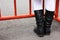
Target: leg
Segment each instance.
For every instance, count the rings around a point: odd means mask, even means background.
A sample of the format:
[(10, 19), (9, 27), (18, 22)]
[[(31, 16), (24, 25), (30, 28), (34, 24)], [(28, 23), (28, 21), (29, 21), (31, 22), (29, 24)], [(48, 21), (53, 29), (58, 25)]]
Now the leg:
[(42, 4), (43, 6), (43, 1), (41, 0), (33, 0), (33, 4), (34, 8), (32, 9), (37, 10), (42, 10), (43, 9)]
[(45, 3), (46, 12), (45, 17), (45, 21), (44, 25), (45, 33), (46, 35), (50, 35), (51, 30), (51, 26), (53, 19), (54, 12), (55, 10), (55, 6), (56, 0), (46, 0)]
[(43, 10), (42, 5), (42, 0), (34, 0), (34, 11), (36, 20), (37, 28), (34, 29), (34, 31), (38, 36), (43, 37), (44, 35), (44, 30), (43, 27), (44, 29), (43, 23), (44, 25), (43, 18), (43, 12), (42, 8)]

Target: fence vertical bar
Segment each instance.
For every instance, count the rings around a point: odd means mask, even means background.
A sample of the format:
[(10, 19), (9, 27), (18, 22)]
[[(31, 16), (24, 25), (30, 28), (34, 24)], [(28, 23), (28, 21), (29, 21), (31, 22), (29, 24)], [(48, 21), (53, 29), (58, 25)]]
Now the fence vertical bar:
[(31, 16), (32, 12), (32, 7), (31, 2), (32, 4), (31, 0), (29, 0), (29, 13)]
[(14, 15), (17, 16), (17, 9), (16, 4), (16, 0), (14, 0)]
[(0, 10), (0, 18), (1, 16), (1, 8)]
[(58, 18), (58, 14), (59, 8), (59, 0), (56, 0), (56, 5), (55, 14), (55, 18)]

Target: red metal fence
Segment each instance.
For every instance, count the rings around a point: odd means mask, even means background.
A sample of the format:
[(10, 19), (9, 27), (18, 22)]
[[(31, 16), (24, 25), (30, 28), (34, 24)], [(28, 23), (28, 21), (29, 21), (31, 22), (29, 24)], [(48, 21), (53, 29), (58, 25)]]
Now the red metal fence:
[[(16, 7), (17, 3), (16, 5), (16, 0), (14, 0), (14, 16), (2, 16), (1, 13), (2, 15), (1, 10), (0, 8), (0, 21), (5, 20), (16, 19), (25, 18), (34, 17), (35, 16), (32, 12), (32, 0), (29, 0), (29, 14), (25, 14), (18, 16), (17, 13), (17, 5)], [(56, 6), (54, 18), (56, 20), (59, 22), (60, 22), (60, 17), (58, 17), (58, 13), (59, 9), (58, 11), (59, 7), (59, 0), (56, 0)], [(44, 5), (43, 4), (43, 6), (44, 6)]]

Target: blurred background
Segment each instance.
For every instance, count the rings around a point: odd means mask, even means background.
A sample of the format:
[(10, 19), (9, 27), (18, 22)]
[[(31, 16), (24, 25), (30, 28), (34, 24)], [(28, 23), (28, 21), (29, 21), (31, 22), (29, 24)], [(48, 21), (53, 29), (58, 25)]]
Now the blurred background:
[[(42, 38), (38, 37), (33, 31), (33, 30), (36, 26), (35, 18), (33, 17), (34, 18), (30, 18), (18, 19), (10, 20), (0, 21), (0, 40), (60, 40), (60, 23), (54, 20), (53, 21), (51, 29), (52, 31), (51, 30), (51, 35), (50, 36), (46, 36)], [(0, 0), (0, 8), (2, 12), (2, 16), (13, 16), (14, 14), (14, 8), (13, 10), (14, 6), (14, 0)], [(29, 13), (29, 0), (17, 0), (17, 11), (18, 15), (27, 14)], [(32, 1), (32, 13), (34, 13), (33, 10), (33, 0)], [(58, 14), (60, 18), (60, 7), (59, 8), (59, 14)], [(60, 2), (59, 5), (60, 6)]]

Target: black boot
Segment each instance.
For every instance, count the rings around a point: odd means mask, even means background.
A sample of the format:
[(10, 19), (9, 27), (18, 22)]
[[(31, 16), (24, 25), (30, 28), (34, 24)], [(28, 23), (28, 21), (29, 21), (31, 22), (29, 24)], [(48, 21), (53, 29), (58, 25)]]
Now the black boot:
[(43, 14), (43, 10), (36, 10), (34, 11), (36, 20), (37, 28), (34, 29), (34, 31), (38, 36), (43, 37), (44, 35), (44, 25)]
[(50, 11), (46, 10), (45, 18), (44, 27), (44, 31), (45, 35), (50, 35), (51, 31), (51, 26), (53, 19), (54, 11)]

